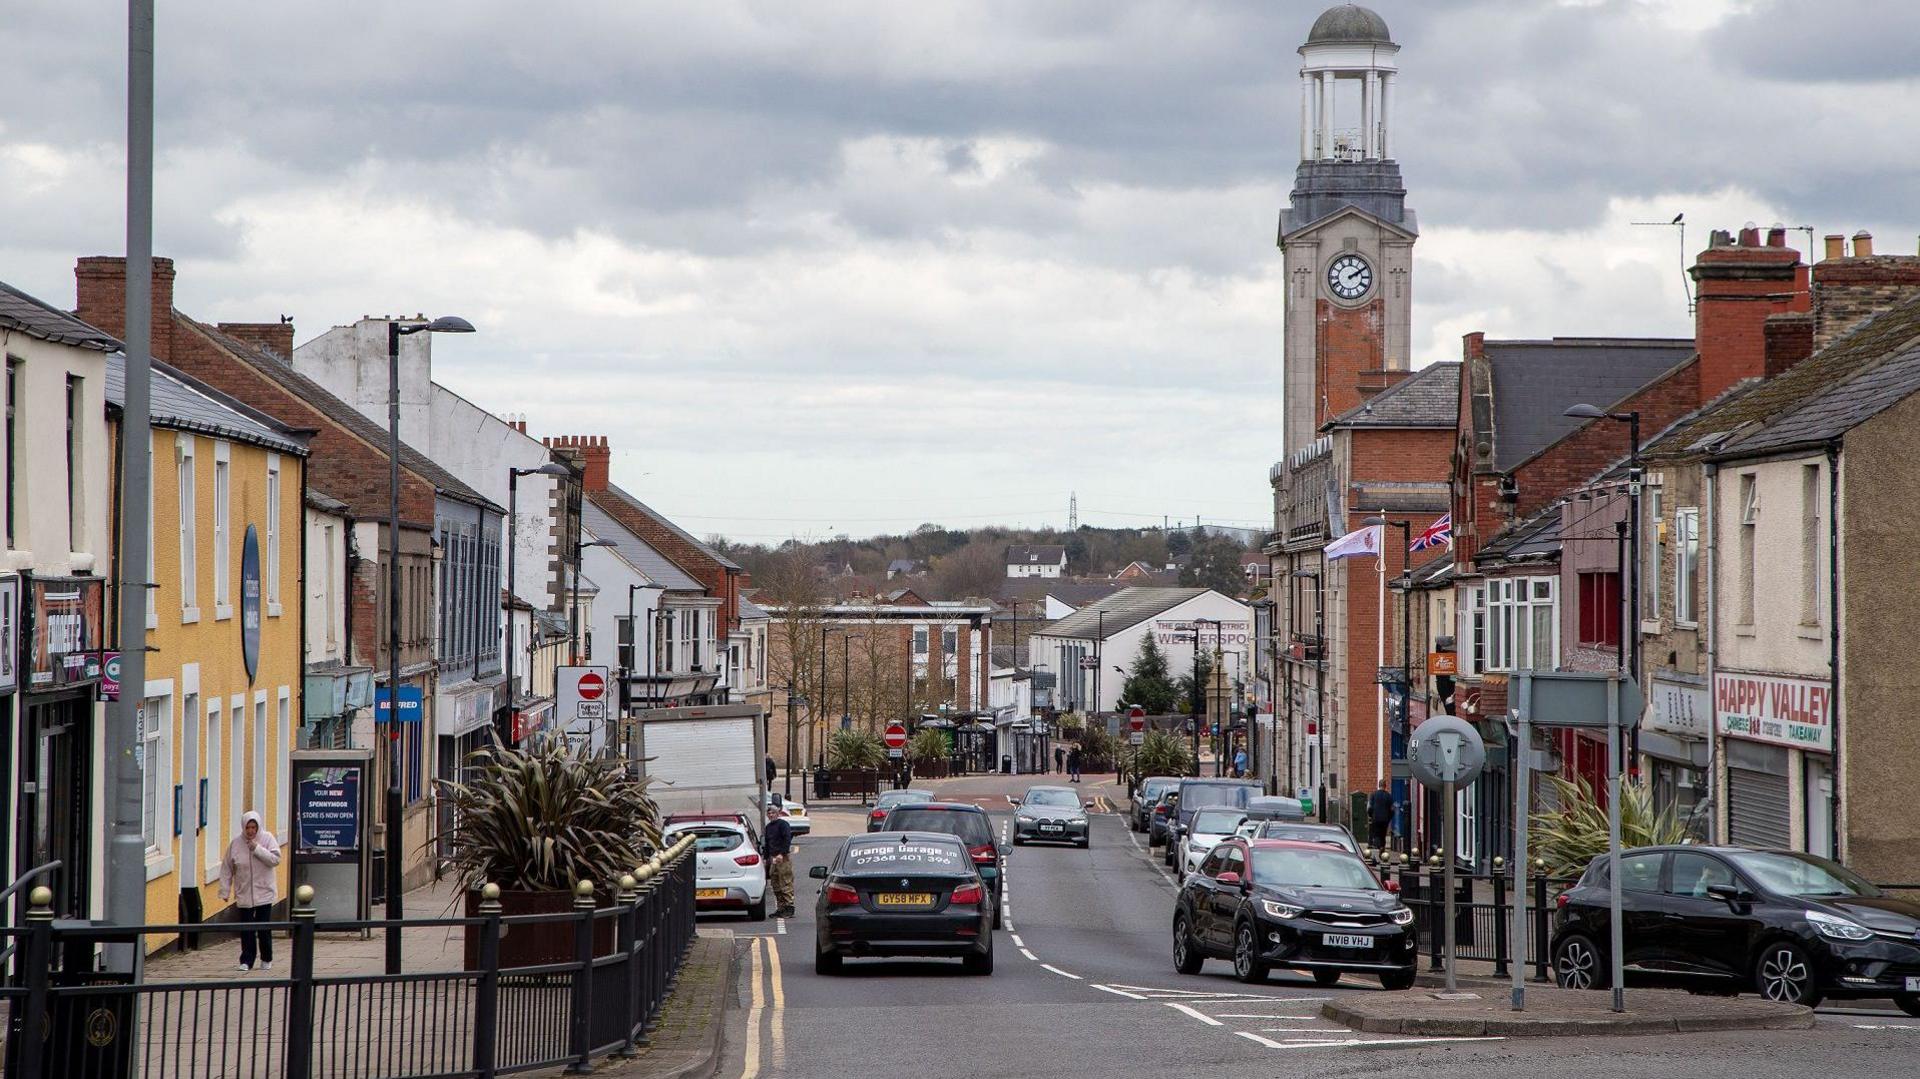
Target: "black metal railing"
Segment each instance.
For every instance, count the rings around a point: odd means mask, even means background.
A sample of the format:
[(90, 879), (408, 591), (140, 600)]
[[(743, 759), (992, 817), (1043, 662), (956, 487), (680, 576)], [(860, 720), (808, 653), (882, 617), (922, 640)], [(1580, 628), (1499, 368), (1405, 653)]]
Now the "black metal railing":
[[(311, 887), (298, 888), (288, 921), (248, 924), (243, 929), (284, 935), (291, 945), (285, 978), (161, 982), (90, 969), (99, 946), (185, 932), (238, 933), (240, 924), (109, 926), (55, 924), (46, 888), (34, 889), (24, 926), (0, 928), (0, 946), (17, 948), (16, 974), (0, 987), (8, 1012), (5, 1072), (8, 1079), (110, 1079), (137, 1074), (146, 1079), (487, 1079), (500, 1074), (561, 1066), (584, 1072), (598, 1056), (633, 1055), (646, 1043), (693, 939), (695, 861), (690, 840), (682, 840), (620, 880), (612, 905), (600, 906), (591, 881), (578, 884), (571, 912), (504, 916), (495, 886), (485, 887), (475, 917), (323, 922), (316, 918)], [(382, 931), (442, 927), (472, 934), (478, 959), (458, 969), (399, 973), (324, 973), (316, 964), (316, 937), (320, 933)], [(502, 967), (501, 938), (511, 931), (539, 932), (539, 925), (572, 940), (566, 959), (541, 965)]]

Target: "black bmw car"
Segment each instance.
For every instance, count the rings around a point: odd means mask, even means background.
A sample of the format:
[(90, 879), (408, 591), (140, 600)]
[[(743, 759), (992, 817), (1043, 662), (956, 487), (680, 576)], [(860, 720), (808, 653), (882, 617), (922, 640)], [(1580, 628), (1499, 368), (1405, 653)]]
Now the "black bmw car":
[(840, 972), (844, 958), (903, 956), (944, 956), (961, 958), (968, 973), (991, 974), (993, 967), (992, 900), (966, 847), (955, 837), (942, 833), (892, 832), (849, 837), (827, 866), (814, 866), (810, 875), (824, 881), (816, 905), (816, 972), (825, 975)]
[(1089, 822), (1085, 807), (1075, 789), (1058, 786), (1036, 786), (1028, 789), (1022, 799), (1014, 801), (1010, 795), (1008, 801), (1013, 805), (1012, 843), (1016, 846), (1035, 841), (1072, 843), (1082, 848), (1088, 847), (1090, 841)]
[(1414, 983), (1419, 948), (1412, 913), (1357, 855), (1321, 842), (1232, 839), (1219, 843), (1186, 880), (1177, 900), (1173, 923), (1174, 966), (1182, 974), (1198, 973), (1207, 958), (1229, 958), (1240, 981), (1262, 983), (1275, 966), (1306, 971), (1321, 985), (1333, 985), (1344, 972), (1374, 975), (1386, 989), (1409, 989)]
[[(1893, 897), (1836, 862), (1804, 853), (1729, 847), (1671, 846), (1632, 849), (1621, 855), (1623, 969), (1629, 983), (1678, 985), (1701, 992), (1734, 993), (1753, 990), (1772, 1000), (1815, 1006), (1824, 998), (1889, 998), (1907, 1014), (1920, 1016), (1920, 903)], [(1572, 988), (1604, 988), (1610, 983), (1609, 859), (1597, 858), (1574, 887), (1557, 897), (1551, 954), (1557, 983)]]

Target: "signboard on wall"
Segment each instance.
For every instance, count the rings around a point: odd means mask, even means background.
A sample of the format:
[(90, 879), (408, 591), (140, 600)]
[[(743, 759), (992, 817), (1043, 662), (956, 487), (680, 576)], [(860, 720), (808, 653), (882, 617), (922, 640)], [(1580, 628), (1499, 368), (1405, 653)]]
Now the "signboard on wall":
[(339, 853), (359, 850), (360, 842), (360, 790), (361, 768), (356, 766), (304, 767), (300, 769), (297, 786), (296, 816), (300, 847), (307, 851)]
[(103, 581), (99, 578), (35, 578), (30, 579), (26, 604), (31, 632), (27, 669), (29, 689), (43, 690), (96, 681), (101, 673), (100, 651), (103, 639)]
[(249, 523), (244, 533), (240, 571), (241, 597), (240, 623), (244, 664), (249, 684), (255, 683), (258, 665), (261, 629), (261, 577), (258, 539), (255, 526)]
[(1653, 683), (1645, 725), (1647, 729), (1688, 737), (1703, 739), (1708, 737), (1712, 704), (1708, 690), (1703, 686), (1674, 682), (1656, 678)]
[(18, 628), (20, 620), (20, 582), (17, 576), (9, 575), (0, 578), (0, 693), (13, 691), (18, 685), (18, 659), (19, 653)]
[(1714, 673), (1713, 710), (1717, 729), (1725, 736), (1820, 752), (1832, 752), (1831, 691), (1827, 682), (1793, 677), (1739, 672), (1721, 671)]

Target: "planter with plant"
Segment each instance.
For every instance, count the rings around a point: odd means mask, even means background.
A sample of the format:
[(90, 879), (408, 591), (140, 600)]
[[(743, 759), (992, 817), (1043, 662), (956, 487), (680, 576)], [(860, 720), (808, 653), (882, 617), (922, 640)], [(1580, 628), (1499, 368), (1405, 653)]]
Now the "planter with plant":
[(1165, 731), (1148, 731), (1138, 749), (1136, 762), (1132, 769), (1138, 776), (1185, 776), (1191, 773), (1192, 759), (1186, 742)]
[(1110, 734), (1102, 727), (1089, 725), (1082, 733), (1080, 740), (1082, 756), (1080, 764), (1083, 772), (1100, 772), (1113, 771), (1118, 760), (1122, 745), (1121, 740)]
[(946, 737), (940, 730), (929, 729), (919, 731), (910, 740), (905, 749), (905, 755), (912, 764), (915, 774), (925, 777), (933, 778), (945, 775), (951, 751)]
[[(1573, 782), (1551, 775), (1543, 777), (1558, 795), (1559, 808), (1532, 815), (1531, 843), (1534, 854), (1545, 861), (1549, 877), (1579, 877), (1593, 859), (1607, 852), (1609, 840), (1609, 812), (1584, 776)], [(1680, 843), (1687, 837), (1684, 825), (1672, 812), (1656, 812), (1650, 790), (1642, 783), (1623, 781), (1621, 787), (1621, 848)]]
[[(650, 780), (632, 775), (623, 759), (595, 754), (556, 737), (537, 737), (520, 747), (494, 745), (468, 756), (465, 782), (442, 781), (439, 790), (451, 808), (452, 826), (444, 837), (445, 860), (463, 887), (468, 917), (477, 915), (479, 887), (489, 882), (499, 886), (504, 914), (562, 913), (571, 909), (577, 882), (591, 880), (601, 906), (612, 903), (619, 878), (644, 862), (661, 844), (658, 808), (646, 791)], [(573, 926), (563, 923), (512, 927), (501, 940), (502, 966), (523, 966), (566, 961), (574, 958)], [(477, 929), (468, 927), (468, 964), (478, 962)], [(607, 942), (596, 941), (596, 950), (611, 946), (612, 921), (603, 920)]]

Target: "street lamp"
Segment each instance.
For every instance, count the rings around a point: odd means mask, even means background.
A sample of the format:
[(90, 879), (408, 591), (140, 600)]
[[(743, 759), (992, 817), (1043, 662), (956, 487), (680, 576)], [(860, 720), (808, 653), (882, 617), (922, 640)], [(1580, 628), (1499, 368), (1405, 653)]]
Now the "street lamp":
[[(1629, 641), (1629, 670), (1637, 684), (1641, 677), (1640, 606), (1641, 594), (1641, 496), (1642, 474), (1640, 455), (1640, 413), (1635, 410), (1610, 412), (1590, 404), (1578, 403), (1562, 412), (1565, 417), (1581, 419), (1608, 419), (1626, 424), (1629, 432), (1628, 483), (1632, 584), (1628, 602), (1628, 625), (1622, 628), (1622, 638)], [(1636, 723), (1630, 733), (1629, 768), (1638, 768), (1639, 727)]]
[(617, 542), (604, 540), (580, 541), (580, 532), (576, 530), (575, 556), (572, 576), (570, 582), (569, 641), (569, 665), (580, 663), (579, 642), (580, 631), (578, 605), (579, 581), (582, 574), (583, 550), (594, 547), (613, 548), (618, 546)]
[[(539, 475), (563, 479), (571, 477), (571, 470), (557, 462), (550, 461), (534, 468), (510, 467), (509, 472), (509, 538), (507, 564), (507, 603), (508, 617), (507, 653), (509, 665), (513, 664), (517, 649), (517, 630), (514, 620), (512, 605), (517, 597), (516, 584), (517, 548), (517, 481), (521, 476)], [(527, 692), (531, 694), (531, 681), (533, 670), (533, 627), (530, 613), (529, 651), (527, 669)], [(513, 667), (509, 666), (510, 680)]]
[[(1200, 727), (1205, 717), (1199, 660), (1201, 637), (1199, 626), (1209, 624), (1215, 627), (1217, 645), (1220, 631), (1220, 623), (1218, 619), (1194, 618), (1194, 655), (1191, 674), (1193, 685), (1194, 722), (1192, 730), (1192, 747), (1195, 775), (1199, 776)], [(1216, 773), (1219, 774), (1220, 760), (1216, 757)]]
[(1324, 683), (1326, 643), (1324, 637), (1324, 580), (1319, 570), (1297, 570), (1292, 573), (1294, 579), (1312, 579), (1315, 585), (1316, 697), (1315, 724), (1316, 787), (1317, 791), (1316, 807), (1322, 822), (1326, 822), (1326, 783)]
[(850, 700), (850, 641), (857, 639), (865, 639), (863, 634), (842, 633), (843, 649), (843, 729), (851, 727)]
[(453, 315), (430, 320), (388, 321), (388, 387), (390, 515), (388, 521), (390, 553), (388, 580), (388, 695), (389, 783), (386, 802), (385, 870), (386, 912), (385, 964), (388, 975), (402, 971), (402, 945), (400, 920), (403, 916), (401, 831), (403, 810), (400, 762), (400, 643), (401, 605), (399, 378), (399, 338), (420, 332), (471, 333), (476, 331), (469, 321)]
[[(1364, 519), (1363, 524), (1398, 528), (1402, 534), (1402, 557), (1403, 571), (1401, 575), (1402, 607), (1402, 635), (1401, 662), (1403, 700), (1402, 711), (1403, 723), (1410, 721), (1411, 681), (1410, 655), (1411, 599), (1411, 521), (1392, 520), (1382, 516), (1374, 516)], [(1384, 694), (1382, 694), (1381, 724), (1379, 754), (1382, 761), (1387, 759), (1386, 748), (1388, 741), (1384, 712)], [(1390, 772), (1387, 768), (1380, 768), (1376, 779), (1389, 778)], [(1384, 621), (1383, 617), (1380, 636), (1384, 645)]]

